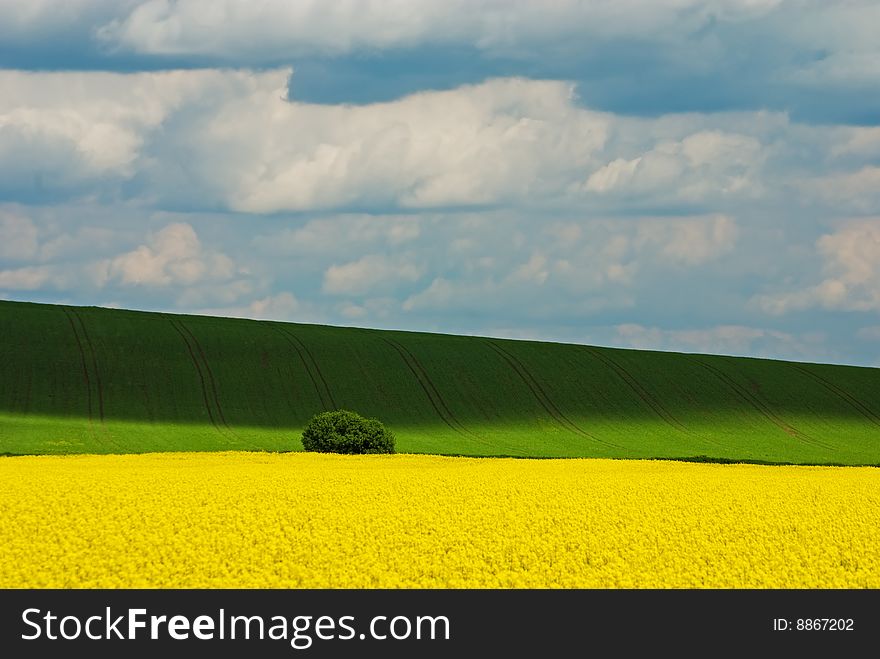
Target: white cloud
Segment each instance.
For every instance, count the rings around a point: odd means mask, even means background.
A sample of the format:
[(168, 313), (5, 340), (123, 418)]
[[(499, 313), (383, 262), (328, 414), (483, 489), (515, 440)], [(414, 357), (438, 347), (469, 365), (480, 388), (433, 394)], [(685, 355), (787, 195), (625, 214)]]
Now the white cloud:
[(253, 302), (249, 305), (249, 317), (258, 318), (264, 318), (277, 317), (280, 315), (289, 316), (296, 312), (299, 307), (299, 303), (293, 294), (286, 292), (282, 292)]
[(296, 320), (298, 312), (303, 308), (300, 302), (291, 292), (282, 291), (244, 304), (224, 307), (206, 308), (198, 308), (198, 314), (211, 315), (227, 317), (282, 321), (287, 320)]
[(325, 272), (322, 290), (326, 293), (337, 295), (360, 295), (377, 290), (391, 290), (403, 283), (411, 283), (419, 280), (425, 272), (424, 266), (413, 262), (405, 255), (390, 257), (371, 253), (357, 260), (340, 265), (332, 265)]
[(636, 170), (642, 160), (641, 155), (631, 160), (626, 160), (618, 158), (603, 166), (592, 174), (586, 182), (586, 189), (592, 192), (602, 193), (623, 187), (634, 179)]
[[(862, 213), (880, 206), (877, 166), (855, 162), (856, 168), (817, 176), (826, 166), (822, 157), (872, 157), (876, 136), (872, 132), (790, 124), (784, 116), (762, 112), (672, 115), (651, 119), (635, 119), (590, 111), (578, 105), (571, 83), (513, 78), (492, 80), (445, 91), (425, 91), (387, 102), (359, 106), (310, 104), (287, 100), (289, 69), (262, 71), (206, 70), (127, 74), (95, 73), (26, 73), (0, 70), (0, 194), (9, 199), (61, 190), (85, 197), (103, 194), (134, 197), (158, 207), (210, 208), (259, 213), (362, 207), (426, 209), (478, 205), (576, 207), (588, 204), (638, 204), (643, 207), (745, 203), (791, 192), (792, 187), (827, 204), (845, 204)], [(392, 237), (401, 242), (412, 239), (411, 227), (400, 225)]]
[(450, 281), (442, 277), (436, 277), (427, 288), (422, 291), (407, 298), (404, 302), (402, 306), (405, 311), (409, 311), (421, 309), (440, 309), (449, 307), (451, 302), (455, 299), (456, 291), (455, 285)]
[(87, 254), (93, 257), (102, 251), (108, 251), (113, 249), (119, 237), (112, 229), (101, 227), (80, 226), (70, 231), (58, 231), (50, 233), (40, 246), (39, 257), (41, 261), (51, 261), (77, 254)]
[[(595, 161), (595, 152), (603, 147), (609, 117), (575, 107), (569, 82), (499, 79), (446, 91), (416, 93), (390, 102), (360, 106), (299, 103), (287, 101), (290, 68), (264, 72), (204, 70), (127, 74), (99, 73), (29, 73), (0, 70), (0, 191), (8, 197), (59, 190), (88, 195), (107, 189), (122, 194), (121, 182), (132, 181), (123, 191), (158, 205), (229, 209), (256, 213), (363, 205), (419, 208), (545, 198), (557, 193)], [(396, 239), (405, 241), (409, 234), (398, 228)]]
[(739, 325), (722, 325), (705, 328), (670, 330), (631, 323), (615, 326), (615, 340), (617, 344), (642, 350), (666, 350), (714, 354), (785, 356), (789, 358), (802, 358), (823, 353), (823, 335), (817, 333), (798, 335), (771, 329), (758, 328)]
[(338, 306), (339, 312), (343, 317), (356, 320), (364, 318), (368, 315), (369, 311), (365, 306), (356, 304), (350, 302), (346, 302)]
[(831, 154), (836, 157), (853, 156), (880, 157), (880, 126), (871, 126), (867, 127), (859, 126), (840, 129), (841, 134), (841, 140), (831, 148)]
[(52, 272), (50, 268), (46, 266), (38, 266), (34, 267), (25, 267), (16, 269), (0, 270), (0, 289), (15, 290), (37, 290), (49, 283), (52, 276)]
[[(543, 262), (530, 261), (536, 276), (576, 296), (620, 287), (631, 288), (642, 282), (640, 277), (667, 270), (672, 266), (676, 269), (704, 266), (732, 250), (738, 238), (739, 230), (735, 219), (724, 215), (683, 217), (653, 217), (631, 218), (625, 221), (595, 220), (552, 226), (547, 233), (554, 239), (561, 231), (572, 238), (564, 243), (557, 243), (553, 251), (553, 265), (534, 269)], [(618, 306), (612, 295), (605, 299), (613, 306)], [(621, 300), (632, 300), (631, 296), (621, 296)]]
[(285, 229), (270, 234), (256, 236), (254, 244), (267, 252), (301, 257), (347, 254), (353, 249), (362, 250), (368, 246), (379, 246), (398, 247), (417, 240), (421, 234), (423, 224), (432, 217), (423, 215), (394, 216), (355, 214), (342, 214), (324, 218), (309, 220), (303, 226), (293, 229)]
[(665, 219), (657, 221), (645, 220), (639, 224), (635, 238), (635, 243), (638, 248), (659, 248), (659, 253), (662, 258), (671, 262), (687, 266), (692, 266), (704, 263), (732, 250), (738, 237), (739, 232), (736, 222), (730, 217), (723, 215), (717, 215), (707, 218)]
[(203, 248), (192, 226), (183, 222), (168, 225), (151, 236), (147, 244), (113, 258), (99, 262), (96, 266), (101, 282), (117, 282), (124, 286), (145, 286), (152, 287), (189, 286), (206, 281), (221, 281), (231, 279), (236, 273), (235, 263), (225, 254)]
[(568, 0), (552, 3), (535, 0), (502, 3), (492, 0), (392, 0), (378, 3), (366, 0), (330, 4), (319, 0), (264, 0), (258, 3), (245, 0), (150, 0), (103, 26), (97, 34), (105, 42), (141, 53), (218, 55), (223, 57), (279, 59), (314, 54), (338, 55), (356, 51), (406, 47), (421, 44), (470, 44), (493, 53), (520, 52), (538, 47), (552, 47), (561, 41), (623, 38), (672, 39), (685, 36), (713, 21), (735, 21), (763, 15), (780, 3), (774, 0), (726, 0), (710, 4), (699, 0), (631, 0), (625, 4), (597, 0), (587, 1)]
[(830, 83), (859, 84), (874, 84), (880, 77), (880, 52), (837, 52), (801, 68), (792, 74), (792, 80), (809, 85), (826, 86)]
[(38, 232), (37, 228), (30, 218), (15, 212), (0, 209), (0, 259), (17, 260), (28, 260), (35, 256), (38, 246)]
[(8, 188), (7, 195), (19, 190), (63, 189), (77, 185), (91, 192), (90, 186), (133, 177), (141, 164), (138, 160), (150, 134), (160, 129), (170, 114), (183, 105), (212, 101), (213, 90), (249, 79), (249, 74), (213, 71), (179, 71), (125, 74), (97, 72), (28, 72), (0, 70), (0, 136), (0, 190)]
[(858, 212), (870, 213), (880, 211), (880, 166), (865, 165), (860, 170), (831, 174), (805, 181), (801, 187), (803, 191), (812, 196), (818, 195), (826, 202), (851, 209)]
[(767, 156), (760, 141), (754, 137), (715, 130), (701, 130), (676, 141), (661, 141), (647, 151), (631, 159), (615, 158), (589, 175), (584, 186), (586, 191), (599, 194), (615, 193), (625, 195), (653, 193), (661, 196), (693, 201), (709, 197), (722, 197), (736, 194), (754, 196), (760, 193), (760, 170)]
[[(549, 223), (539, 230), (529, 226), (529, 217), (496, 217), (484, 227), (450, 228), (456, 224), (452, 219), (432, 226), (429, 236), (433, 236), (438, 227), (449, 227), (450, 235), (443, 234), (426, 248), (425, 261), (433, 277), (428, 285), (412, 292), (403, 300), (402, 310), (409, 312), (455, 312), (464, 309), (485, 314), (494, 312), (507, 313), (513, 308), (529, 316), (554, 315), (579, 316), (603, 309), (627, 308), (635, 303), (638, 291), (651, 287), (651, 283), (666, 274), (705, 266), (731, 251), (740, 232), (735, 220), (725, 215), (681, 217), (643, 217), (612, 220), (574, 219)], [(470, 239), (466, 243), (458, 238), (459, 232)]]
[[(717, 214), (704, 216), (629, 218), (625, 220), (580, 220), (556, 221), (536, 232), (524, 217), (499, 218), (483, 227), (458, 228), (472, 240), (463, 244), (457, 232), (433, 243), (430, 248), (435, 254), (425, 258), (433, 277), (427, 286), (408, 295), (401, 306), (404, 311), (452, 312), (465, 309), (487, 313), (489, 309), (527, 308), (526, 315), (555, 314), (585, 314), (601, 309), (620, 309), (634, 305), (635, 292), (649, 285), (649, 280), (666, 272), (703, 267), (732, 250), (740, 233), (734, 218)], [(519, 240), (529, 228), (533, 231), (527, 240)], [(442, 226), (454, 223), (448, 219)]]
[(792, 10), (788, 15), (789, 23), (779, 30), (781, 38), (811, 49), (813, 53), (820, 53), (821, 57), (805, 58), (804, 62), (790, 73), (793, 80), (808, 85), (835, 83), (875, 84), (880, 76), (880, 50), (876, 36), (876, 26), (880, 21), (880, 6), (871, 0), (853, 0), (845, 3), (788, 3)]
[(500, 79), (447, 91), (417, 93), (391, 102), (359, 106), (324, 106), (286, 101), (277, 86), (285, 84), (286, 74), (277, 74), (273, 80), (265, 73), (262, 90), (229, 102), (179, 136), (191, 157), (191, 166), (202, 180), (226, 184), (214, 187), (229, 208), (250, 213), (340, 207), (358, 204), (398, 206), (408, 208), (484, 204), (521, 199), (543, 198), (558, 191), (582, 169), (590, 166), (604, 142), (608, 117), (574, 107), (571, 86), (565, 82)]
[[(131, 198), (155, 208), (222, 209), (248, 213), (368, 208), (409, 209), (414, 213), (466, 206), (530, 207), (546, 209), (633, 206), (647, 210), (754, 203), (798, 191), (825, 204), (846, 204), (862, 213), (878, 206), (878, 167), (862, 162), (838, 161), (853, 168), (822, 176), (823, 158), (841, 158), (874, 138), (834, 128), (790, 124), (784, 115), (756, 112), (628, 118), (581, 108), (570, 82), (503, 78), (443, 91), (424, 91), (387, 102), (364, 105), (320, 105), (287, 100), (290, 69), (263, 71), (202, 70), (128, 74), (0, 72), (0, 198), (23, 200), (58, 192), (79, 198)], [(386, 236), (391, 246), (415, 239), (413, 225), (400, 216)], [(288, 237), (305, 245), (323, 231), (318, 220), (314, 226)]]
[(546, 282), (549, 275), (548, 266), (548, 260), (546, 256), (540, 252), (536, 252), (531, 255), (528, 261), (515, 269), (508, 278), (510, 282), (527, 282), (536, 284), (540, 286)]
[(755, 302), (768, 313), (779, 314), (816, 307), (832, 310), (855, 311), (880, 311), (880, 218), (869, 218), (849, 222), (836, 232), (822, 236), (816, 243), (817, 250), (822, 258), (825, 278), (816, 285), (775, 294), (766, 294), (755, 297)]
[(65, 0), (61, 2), (54, 0), (0, 0), (0, 38), (6, 44), (43, 37), (63, 37), (74, 31), (86, 35), (96, 26), (132, 10), (137, 5), (137, 0)]

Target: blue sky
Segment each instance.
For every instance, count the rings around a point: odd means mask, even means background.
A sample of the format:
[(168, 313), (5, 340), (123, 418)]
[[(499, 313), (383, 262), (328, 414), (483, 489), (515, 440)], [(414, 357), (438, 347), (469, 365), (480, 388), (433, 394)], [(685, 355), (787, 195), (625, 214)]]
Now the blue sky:
[(736, 0), (502, 2), (498, 0), (301, 2), (223, 0), (0, 2), (0, 298), (579, 342), (651, 349), (709, 352), (880, 366), (880, 38), (880, 6), (871, 2)]

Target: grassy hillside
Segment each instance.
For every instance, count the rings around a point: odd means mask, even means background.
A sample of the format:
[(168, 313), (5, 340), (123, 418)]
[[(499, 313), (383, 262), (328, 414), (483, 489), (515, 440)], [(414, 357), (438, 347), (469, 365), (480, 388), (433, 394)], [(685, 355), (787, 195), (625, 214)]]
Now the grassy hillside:
[(242, 320), (0, 301), (0, 453), (116, 453), (167, 450), (298, 449), (301, 426), (317, 411), (342, 407), (382, 419), (396, 432), (399, 451), (478, 455), (710, 458), (805, 463), (880, 464), (880, 369), (793, 363), (755, 359), (611, 349), (585, 346)]

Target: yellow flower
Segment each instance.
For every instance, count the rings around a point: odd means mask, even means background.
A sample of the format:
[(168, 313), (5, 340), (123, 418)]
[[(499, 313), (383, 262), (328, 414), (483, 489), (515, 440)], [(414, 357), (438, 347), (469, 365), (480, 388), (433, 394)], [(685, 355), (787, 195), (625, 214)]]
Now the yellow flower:
[(872, 468), (792, 467), (700, 464), (654, 461), (480, 459), (406, 455), (353, 455), (229, 453), (0, 458), (0, 587), (73, 588), (699, 588), (880, 588), (880, 471)]

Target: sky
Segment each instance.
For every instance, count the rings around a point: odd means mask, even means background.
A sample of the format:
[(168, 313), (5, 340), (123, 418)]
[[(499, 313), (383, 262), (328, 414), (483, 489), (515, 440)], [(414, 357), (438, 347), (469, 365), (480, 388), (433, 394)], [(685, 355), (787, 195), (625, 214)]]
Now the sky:
[(0, 299), (100, 306), (331, 324), (880, 366), (880, 36), (880, 4), (872, 1), (766, 0), (144, 0), (0, 0)]

